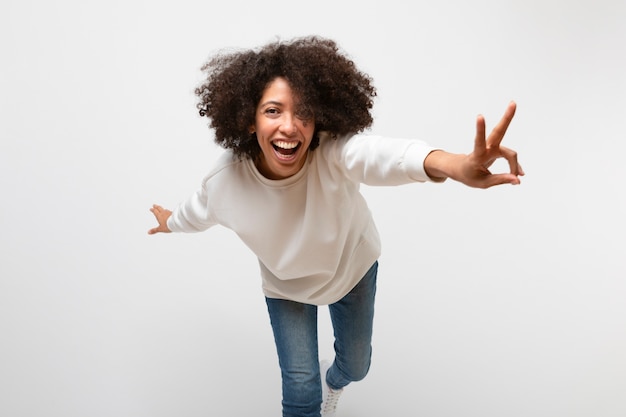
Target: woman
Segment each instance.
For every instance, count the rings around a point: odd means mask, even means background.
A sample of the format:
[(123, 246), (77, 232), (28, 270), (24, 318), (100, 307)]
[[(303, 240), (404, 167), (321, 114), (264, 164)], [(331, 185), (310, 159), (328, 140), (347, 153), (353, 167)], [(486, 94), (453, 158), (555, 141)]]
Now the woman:
[[(524, 175), (515, 151), (499, 146), (516, 109), (512, 102), (493, 132), (486, 139), (484, 118), (477, 117), (474, 151), (468, 155), (447, 153), (417, 140), (385, 138), (362, 133), (372, 124), (371, 110), (376, 93), (370, 78), (359, 70), (332, 40), (312, 36), (268, 44), (258, 49), (217, 54), (203, 68), (208, 77), (196, 90), (200, 114), (209, 118), (216, 142), (226, 149), (203, 181), (201, 188), (172, 212), (155, 204), (151, 209), (159, 224), (148, 233), (202, 231), (218, 224), (233, 230), (257, 256), (282, 375), (283, 417), (334, 416), (337, 401), (345, 386), (366, 376), (370, 366), (373, 317), (380, 241), (372, 216), (359, 190), (359, 185), (394, 185), (428, 181), (443, 182), (447, 177), (473, 187), (486, 188), (501, 184), (519, 184), (519, 176)], [(317, 337), (317, 308), (328, 304), (335, 335), (335, 359), (319, 364)], [(492, 174), (488, 167), (498, 158), (506, 158), (510, 173)]]

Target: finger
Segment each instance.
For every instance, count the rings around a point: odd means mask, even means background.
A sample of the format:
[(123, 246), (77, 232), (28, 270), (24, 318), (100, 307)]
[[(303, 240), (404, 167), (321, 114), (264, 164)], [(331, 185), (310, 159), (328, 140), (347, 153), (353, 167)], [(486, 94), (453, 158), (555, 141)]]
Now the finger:
[(500, 147), (501, 156), (506, 159), (508, 163), (510, 169), (510, 173), (516, 175), (520, 175), (521, 172), (523, 172), (520, 167), (517, 160), (517, 152), (511, 149), (503, 147)]
[(479, 181), (471, 185), (474, 187), (486, 189), (487, 188), (494, 187), (497, 185), (509, 184), (516, 185), (520, 184), (520, 181), (517, 175), (509, 174), (492, 174), (483, 178)]
[(499, 185), (508, 184), (516, 185), (520, 184), (520, 180), (516, 175), (512, 174), (493, 174), (488, 177), (483, 184), (483, 188), (488, 188)]
[(154, 204), (152, 208), (150, 208), (150, 210), (158, 221), (160, 217), (161, 217), (164, 211), (164, 208), (158, 205)]
[(481, 155), (485, 154), (486, 150), (485, 129), (485, 120), (483, 116), (479, 115), (476, 120), (476, 133), (474, 145), (474, 153), (477, 155)]
[(516, 103), (513, 101), (511, 101), (508, 106), (503, 116), (498, 123), (494, 128), (490, 134), (487, 140), (487, 146), (492, 147), (498, 147), (500, 144), (515, 114), (516, 108)]

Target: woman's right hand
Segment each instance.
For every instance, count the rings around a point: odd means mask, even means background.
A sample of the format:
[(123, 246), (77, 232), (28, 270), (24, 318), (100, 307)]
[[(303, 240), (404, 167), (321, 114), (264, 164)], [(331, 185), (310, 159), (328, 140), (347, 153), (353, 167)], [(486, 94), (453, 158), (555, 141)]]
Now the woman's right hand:
[(160, 206), (155, 203), (150, 210), (154, 215), (158, 223), (158, 226), (149, 230), (148, 234), (152, 235), (160, 232), (163, 233), (170, 233), (171, 231), (167, 226), (167, 220), (173, 212)]

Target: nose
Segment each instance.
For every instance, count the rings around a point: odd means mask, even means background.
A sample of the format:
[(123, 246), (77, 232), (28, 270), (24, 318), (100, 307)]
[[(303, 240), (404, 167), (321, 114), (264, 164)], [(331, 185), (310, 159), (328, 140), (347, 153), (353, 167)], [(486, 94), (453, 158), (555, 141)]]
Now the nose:
[(281, 125), (281, 132), (286, 135), (290, 136), (296, 133), (298, 126), (297, 128), (297, 123), (298, 119), (293, 115), (289, 113), (285, 113), (283, 116), (283, 121)]

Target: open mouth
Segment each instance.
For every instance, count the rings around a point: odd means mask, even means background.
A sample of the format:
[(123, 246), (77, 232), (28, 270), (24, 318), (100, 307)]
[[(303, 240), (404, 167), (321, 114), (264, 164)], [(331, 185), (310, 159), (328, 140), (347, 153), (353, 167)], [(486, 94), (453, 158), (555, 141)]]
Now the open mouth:
[(273, 148), (278, 157), (282, 159), (289, 159), (295, 155), (300, 147), (302, 142), (296, 141), (292, 141), (276, 140), (272, 142)]

